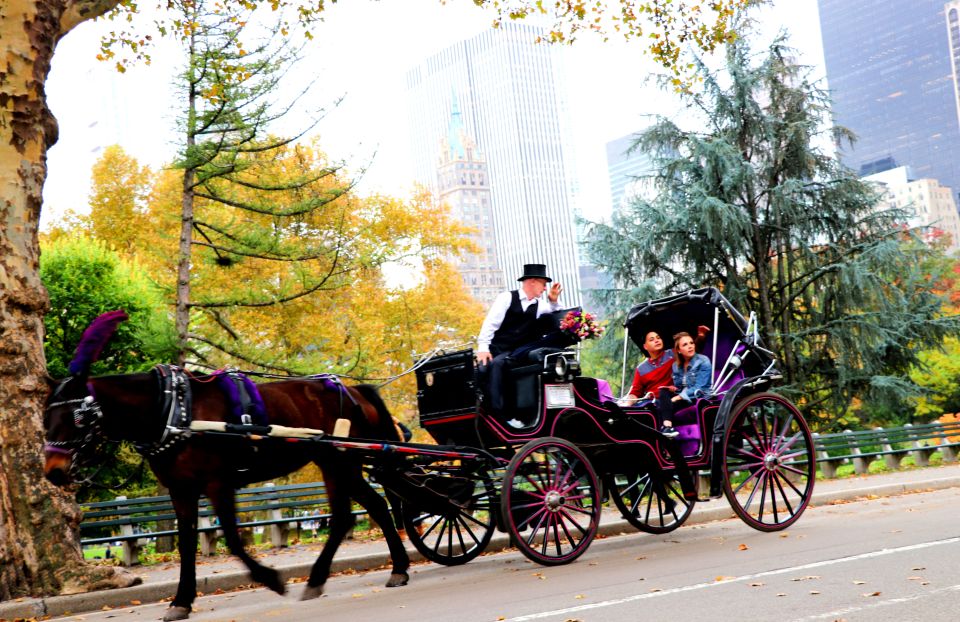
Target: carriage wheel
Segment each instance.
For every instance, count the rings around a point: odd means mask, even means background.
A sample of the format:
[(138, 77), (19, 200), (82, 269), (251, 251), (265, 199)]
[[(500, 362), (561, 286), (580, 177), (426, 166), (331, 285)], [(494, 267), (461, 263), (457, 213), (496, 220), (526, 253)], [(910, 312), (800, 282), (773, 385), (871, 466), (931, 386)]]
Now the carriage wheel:
[(735, 406), (725, 438), (723, 462), (724, 474), (724, 492), (734, 512), (750, 526), (761, 531), (775, 531), (785, 528), (797, 520), (809, 503), (814, 487), (816, 466), (813, 440), (807, 424), (795, 406), (783, 397), (772, 393), (759, 393), (747, 397)]
[(598, 480), (588, 460), (580, 450), (567, 441), (553, 437), (544, 437), (528, 442), (514, 455), (505, 472), (501, 496), (501, 505), (504, 521), (515, 544), (527, 558), (544, 565), (558, 565), (568, 563), (580, 556), (589, 546), (598, 529), (601, 506)]
[(660, 474), (664, 481), (661, 493), (656, 492), (655, 482), (649, 473), (615, 474), (608, 477), (608, 486), (612, 499), (624, 518), (637, 529), (651, 534), (662, 534), (670, 532), (682, 525), (691, 514), (695, 501), (684, 498), (678, 474), (673, 472)]
[[(442, 513), (433, 513), (404, 506), (403, 521), (408, 536), (415, 547), (426, 559), (442, 565), (453, 566), (467, 563), (482, 553), (489, 544), (495, 529), (495, 513), (496, 489), (490, 477), (485, 472), (469, 474), (471, 486), (462, 493), (450, 496), (449, 509)], [(464, 474), (458, 470), (447, 476), (464, 478)]]

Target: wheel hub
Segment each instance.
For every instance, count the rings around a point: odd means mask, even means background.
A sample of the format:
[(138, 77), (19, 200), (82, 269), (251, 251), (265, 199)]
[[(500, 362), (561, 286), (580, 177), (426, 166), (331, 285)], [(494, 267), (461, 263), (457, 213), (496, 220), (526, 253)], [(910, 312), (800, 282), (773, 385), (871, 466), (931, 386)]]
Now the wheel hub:
[(774, 470), (778, 467), (780, 463), (779, 456), (773, 453), (767, 453), (764, 458), (764, 465), (767, 470)]
[(545, 497), (545, 504), (548, 510), (552, 512), (557, 512), (564, 505), (565, 501), (564, 497), (558, 491), (549, 491)]

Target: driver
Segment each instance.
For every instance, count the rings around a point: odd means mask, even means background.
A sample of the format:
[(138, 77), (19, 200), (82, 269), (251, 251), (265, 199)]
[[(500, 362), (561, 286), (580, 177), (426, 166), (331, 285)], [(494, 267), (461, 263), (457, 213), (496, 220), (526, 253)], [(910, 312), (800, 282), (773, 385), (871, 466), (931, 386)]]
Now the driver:
[(501, 293), (494, 301), (486, 316), (480, 331), (476, 356), (480, 374), (480, 385), (489, 400), (489, 406), (494, 413), (503, 413), (504, 399), (501, 391), (503, 370), (507, 357), (521, 349), (527, 352), (542, 339), (541, 323), (536, 320), (541, 316), (561, 309), (558, 302), (562, 289), (561, 283), (553, 283), (547, 291), (547, 285), (553, 281), (547, 276), (545, 264), (526, 264), (518, 280), (521, 284), (520, 289)]

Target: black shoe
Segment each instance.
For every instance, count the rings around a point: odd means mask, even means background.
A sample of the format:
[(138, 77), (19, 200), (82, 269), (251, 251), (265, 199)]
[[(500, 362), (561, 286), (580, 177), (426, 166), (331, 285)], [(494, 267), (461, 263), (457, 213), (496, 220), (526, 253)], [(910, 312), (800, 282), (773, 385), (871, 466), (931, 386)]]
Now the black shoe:
[(661, 426), (659, 432), (664, 436), (671, 439), (675, 438), (680, 434), (674, 427), (665, 425)]

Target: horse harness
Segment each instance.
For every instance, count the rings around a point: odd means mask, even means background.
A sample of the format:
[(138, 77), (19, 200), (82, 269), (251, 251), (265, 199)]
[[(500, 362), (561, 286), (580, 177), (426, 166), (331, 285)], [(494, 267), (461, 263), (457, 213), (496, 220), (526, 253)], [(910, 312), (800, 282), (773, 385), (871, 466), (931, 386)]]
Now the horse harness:
[[(189, 376), (186, 371), (175, 365), (158, 365), (151, 372), (157, 384), (158, 392), (158, 411), (165, 414), (166, 420), (161, 436), (156, 441), (135, 443), (136, 450), (147, 458), (155, 458), (177, 447), (191, 435), (190, 426), (192, 418), (192, 395)], [(86, 448), (106, 439), (102, 431), (103, 412), (94, 395), (93, 387), (87, 382), (88, 395), (81, 398), (63, 400), (51, 402), (46, 408), (68, 405), (76, 405), (72, 413), (76, 429), (85, 431), (83, 437), (62, 441), (47, 441), (45, 449), (48, 451), (73, 454), (85, 453)], [(323, 374), (309, 378), (322, 381), (324, 388), (338, 392), (341, 414), (349, 401), (352, 413), (358, 413), (362, 408), (336, 375)], [(250, 425), (253, 400), (243, 386), (244, 375), (234, 369), (225, 372), (236, 385), (239, 392), (241, 413), (238, 424)], [(54, 392), (55, 397), (73, 377), (63, 380)]]
[(166, 423), (159, 439), (151, 443), (135, 443), (136, 449), (144, 456), (150, 458), (156, 457), (175, 447), (186, 438), (185, 432), (190, 426), (192, 410), (192, 396), (186, 372), (178, 366), (168, 365), (158, 365), (151, 372), (158, 384), (159, 394), (159, 411), (166, 414)]

